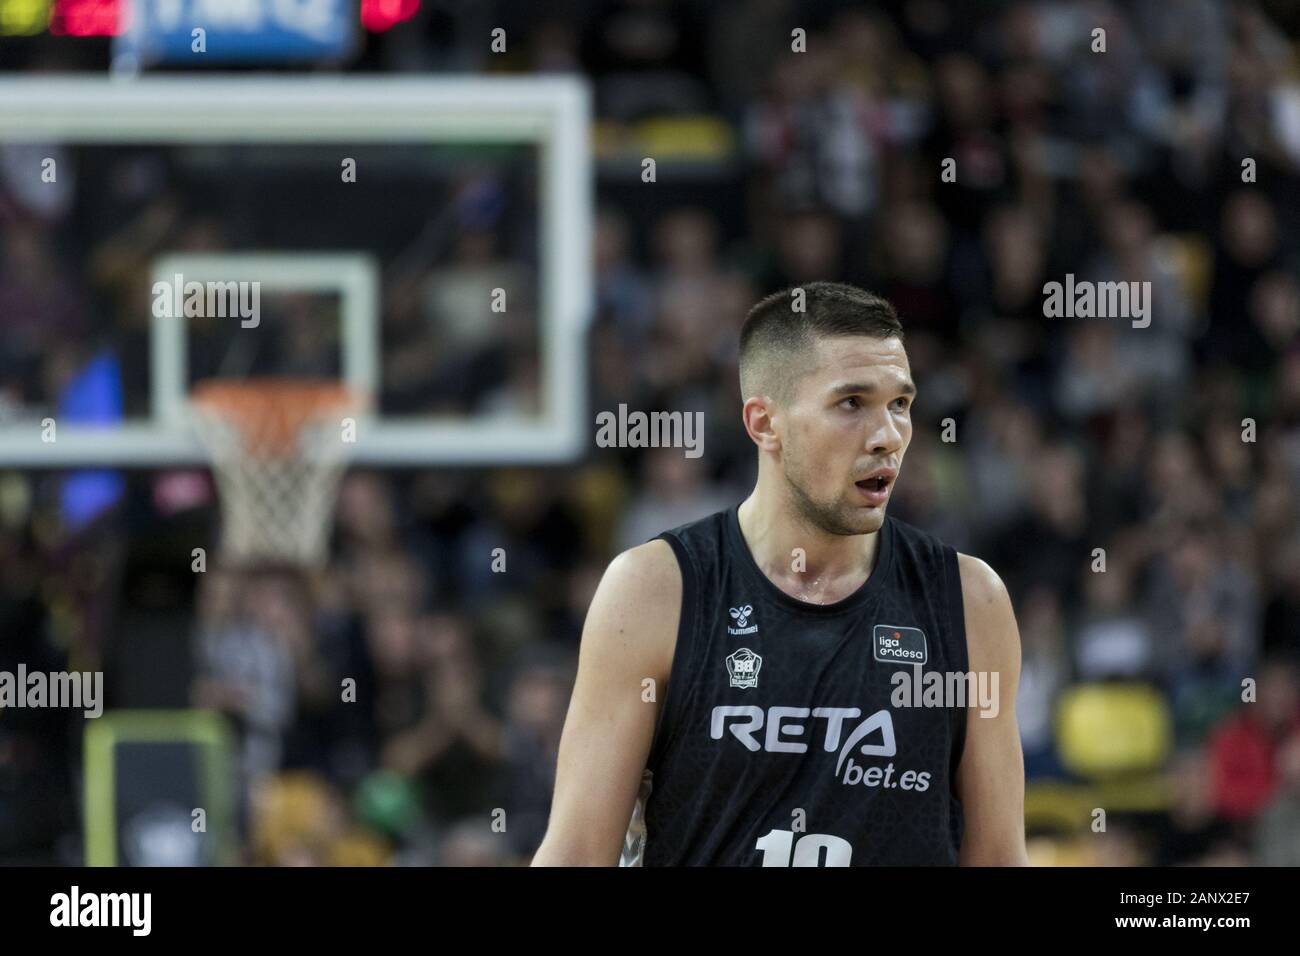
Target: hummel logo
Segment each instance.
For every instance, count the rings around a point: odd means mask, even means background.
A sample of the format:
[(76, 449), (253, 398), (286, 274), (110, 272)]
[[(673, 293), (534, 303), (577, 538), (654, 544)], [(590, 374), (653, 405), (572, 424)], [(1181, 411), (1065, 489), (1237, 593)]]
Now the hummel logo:
[(753, 612), (752, 606), (747, 604), (742, 606), (729, 608), (730, 617), (736, 622), (736, 627), (728, 626), (728, 632), (732, 635), (743, 635), (757, 633), (757, 625), (749, 625), (750, 616)]

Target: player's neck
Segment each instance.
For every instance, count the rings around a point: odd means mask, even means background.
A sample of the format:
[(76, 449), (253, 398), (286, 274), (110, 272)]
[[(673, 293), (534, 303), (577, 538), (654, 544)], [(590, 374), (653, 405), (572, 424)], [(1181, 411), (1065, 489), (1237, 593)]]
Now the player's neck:
[(792, 509), (770, 499), (760, 484), (739, 507), (738, 519), (742, 534), (756, 564), (775, 585), (795, 597), (817, 603), (833, 603), (854, 592), (868, 577), (875, 564), (880, 534), (850, 535), (829, 534), (802, 521)]

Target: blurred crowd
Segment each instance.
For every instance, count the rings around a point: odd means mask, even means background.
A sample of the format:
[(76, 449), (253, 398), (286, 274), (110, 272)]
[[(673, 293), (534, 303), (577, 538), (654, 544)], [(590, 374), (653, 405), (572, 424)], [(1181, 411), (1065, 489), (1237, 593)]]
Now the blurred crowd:
[[(705, 412), (704, 457), (669, 449), (596, 450), (564, 469), (353, 471), (342, 486), (329, 565), (311, 575), (218, 568), (188, 575), (192, 533), (211, 534), (213, 506), (179, 507), (156, 473), (133, 474), (121, 503), (92, 523), (64, 526), (58, 473), (0, 473), (0, 662), (41, 659), (105, 668), (116, 706), (173, 704), (220, 708), (238, 727), (245, 861), (272, 865), (352, 863), (522, 864), (541, 838), (584, 612), (605, 564), (617, 551), (741, 499), (754, 479), (754, 452), (740, 425), (735, 342), (747, 308), (766, 292), (820, 278), (857, 282), (897, 305), (919, 391), (915, 434), (890, 512), (991, 563), (1016, 603), (1024, 654), (1018, 706), (1030, 793), (1105, 785), (1116, 801), (1105, 832), (1029, 819), (1035, 860), (1104, 864), (1300, 864), (1300, 219), (1300, 12), (1285, 2), (791, 2), (787, 0), (575, 0), (546, 5), (428, 3), (406, 33), (391, 35), (366, 68), (390, 71), (579, 72), (591, 78), (597, 112), (596, 310), (590, 340), (591, 408)], [(109, 250), (81, 248), (0, 177), (0, 402), (24, 400), (16, 379), (67, 374), (38, 361), (53, 338), (83, 335), (93, 320), (67, 278)], [(0, 714), (0, 857), (77, 859), (79, 740), (57, 717)], [(1149, 688), (1163, 741), (1138, 765), (1088, 779), (1062, 739), (1061, 702), (1082, 687)], [(1070, 274), (1081, 280), (1151, 282), (1151, 320), (1045, 318), (1043, 285)], [(175, 688), (159, 691), (151, 649), (188, 640)], [(498, 219), (486, 219), (498, 242), (460, 254), (532, 263)], [(174, 609), (178, 628), (151, 644), (140, 634), (156, 609)], [(474, 29), (507, 28), (510, 53), (493, 58)], [(656, 182), (640, 181), (641, 156), (657, 158)]]

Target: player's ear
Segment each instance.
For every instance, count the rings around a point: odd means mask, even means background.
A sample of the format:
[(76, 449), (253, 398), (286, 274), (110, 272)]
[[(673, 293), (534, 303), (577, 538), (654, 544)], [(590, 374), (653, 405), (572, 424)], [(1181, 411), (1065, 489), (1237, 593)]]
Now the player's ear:
[(769, 396), (752, 396), (746, 400), (742, 410), (742, 417), (747, 433), (761, 450), (774, 451), (780, 448), (780, 439), (776, 432), (776, 404)]

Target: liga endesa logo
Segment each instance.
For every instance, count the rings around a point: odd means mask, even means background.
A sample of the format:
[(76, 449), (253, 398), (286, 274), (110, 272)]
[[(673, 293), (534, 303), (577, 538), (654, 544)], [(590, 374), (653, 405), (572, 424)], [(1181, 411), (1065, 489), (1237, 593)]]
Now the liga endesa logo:
[(809, 752), (809, 740), (815, 744), (820, 731), (822, 751), (837, 754), (834, 773), (839, 782), (853, 786), (923, 792), (929, 788), (930, 771), (898, 770), (892, 760), (883, 765), (860, 765), (853, 756), (895, 757), (897, 749), (892, 717), (887, 709), (876, 711), (857, 724), (840, 743), (846, 723), (862, 716), (859, 708), (772, 706), (765, 709), (754, 705), (720, 705), (713, 708), (710, 725), (710, 738), (720, 740), (728, 732), (751, 752), (802, 754)]

